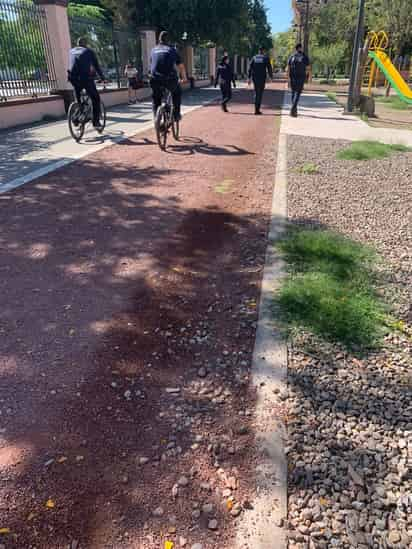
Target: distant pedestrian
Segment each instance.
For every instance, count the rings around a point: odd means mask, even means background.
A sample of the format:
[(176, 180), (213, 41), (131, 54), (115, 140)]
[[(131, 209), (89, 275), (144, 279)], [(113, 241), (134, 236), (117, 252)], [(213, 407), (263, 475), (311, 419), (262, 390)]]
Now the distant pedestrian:
[(222, 100), (221, 104), (224, 112), (228, 112), (227, 105), (232, 97), (232, 83), (235, 88), (236, 86), (235, 76), (232, 68), (229, 63), (229, 58), (226, 54), (222, 59), (220, 63), (217, 68), (214, 86), (216, 87), (219, 83), (222, 95)]
[(134, 64), (128, 63), (125, 68), (124, 74), (128, 81), (128, 94), (129, 104), (136, 103), (137, 101), (138, 77), (138, 73), (137, 68), (132, 65)]
[(297, 44), (295, 53), (288, 59), (288, 67), (287, 69), (290, 83), (290, 87), (292, 91), (292, 104), (290, 114), (293, 118), (298, 116), (298, 105), (302, 91), (303, 91), (310, 65), (309, 59), (304, 52), (301, 44)]
[(268, 75), (272, 80), (273, 76), (273, 70), (269, 58), (266, 54), (264, 48), (259, 48), (259, 53), (252, 58), (249, 68), (248, 77), (248, 86), (253, 81), (255, 92), (255, 115), (261, 115), (261, 105), (266, 82)]

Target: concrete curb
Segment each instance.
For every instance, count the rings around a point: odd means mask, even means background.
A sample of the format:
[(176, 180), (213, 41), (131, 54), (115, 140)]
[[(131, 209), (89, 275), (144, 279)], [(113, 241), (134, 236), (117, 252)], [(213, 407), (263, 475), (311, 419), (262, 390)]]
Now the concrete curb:
[(275, 186), (273, 195), (270, 233), (262, 284), (258, 323), (252, 368), (252, 379), (257, 391), (257, 404), (255, 420), (259, 464), (257, 468), (257, 495), (252, 510), (245, 513), (237, 534), (236, 549), (284, 549), (287, 545), (286, 530), (283, 525), (287, 517), (287, 460), (285, 450), (287, 431), (284, 422), (279, 415), (279, 409), (282, 403), (280, 399), (287, 392), (287, 347), (274, 318), (273, 297), (279, 286), (283, 270), (283, 261), (272, 244), (281, 237), (285, 229), (287, 214), (287, 135), (280, 133)]

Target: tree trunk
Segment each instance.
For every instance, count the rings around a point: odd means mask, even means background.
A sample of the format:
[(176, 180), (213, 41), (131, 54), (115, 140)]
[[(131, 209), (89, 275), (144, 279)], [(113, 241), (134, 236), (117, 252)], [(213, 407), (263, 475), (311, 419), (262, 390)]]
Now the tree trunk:
[(353, 103), (356, 107), (359, 105), (361, 96), (362, 88), (362, 83), (365, 68), (368, 57), (369, 44), (366, 40), (364, 47), (359, 50), (358, 64), (358, 68), (355, 81), (354, 94)]

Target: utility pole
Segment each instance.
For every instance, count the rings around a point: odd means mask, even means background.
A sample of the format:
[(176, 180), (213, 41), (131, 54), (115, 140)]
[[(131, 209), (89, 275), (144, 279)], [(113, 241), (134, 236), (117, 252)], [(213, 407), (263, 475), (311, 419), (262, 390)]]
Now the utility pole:
[(354, 100), (354, 92), (356, 80), (357, 71), (358, 67), (359, 53), (360, 46), (364, 31), (365, 0), (359, 0), (358, 19), (353, 52), (351, 72), (350, 78), (348, 98), (347, 107), (347, 112), (351, 113), (354, 109), (353, 98)]

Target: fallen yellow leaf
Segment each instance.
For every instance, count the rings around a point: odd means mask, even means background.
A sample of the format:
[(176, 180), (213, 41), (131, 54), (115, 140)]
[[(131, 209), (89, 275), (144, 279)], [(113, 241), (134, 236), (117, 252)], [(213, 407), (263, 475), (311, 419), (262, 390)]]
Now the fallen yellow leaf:
[(327, 505), (328, 502), (327, 499), (326, 499), (322, 497), (320, 497), (319, 502), (322, 505)]
[(229, 511), (233, 508), (233, 504), (234, 505), (232, 500), (228, 500), (226, 503), (228, 511)]
[(8, 528), (7, 528), (3, 527), (5, 528), (0, 528), (0, 534), (8, 534), (10, 533), (10, 529)]
[(174, 543), (171, 541), (165, 541), (165, 549), (173, 549), (174, 547)]
[(58, 463), (60, 463), (60, 464), (65, 462), (65, 460), (66, 462), (68, 458), (64, 456), (61, 457), (57, 459)]
[(46, 507), (50, 509), (53, 509), (55, 506), (54, 500), (50, 499), (46, 502)]

